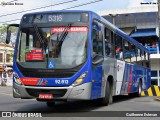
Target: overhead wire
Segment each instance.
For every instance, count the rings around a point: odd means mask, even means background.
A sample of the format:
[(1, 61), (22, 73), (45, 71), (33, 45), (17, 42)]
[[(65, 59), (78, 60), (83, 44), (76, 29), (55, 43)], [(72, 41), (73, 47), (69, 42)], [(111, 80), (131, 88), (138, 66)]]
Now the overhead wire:
[(64, 4), (74, 2), (79, 0), (68, 0), (70, 1), (65, 1), (51, 5), (44, 6), (31, 9), (21, 11), (7, 14), (0, 15), (0, 17), (2, 17), (12, 15), (21, 13), (31, 11), (45, 8), (53, 6), (62, 5)]
[(9, 1), (9, 3), (16, 1), (19, 1), (17, 0), (11, 0), (13, 1)]
[[(85, 5), (93, 4), (94, 3), (100, 2), (104, 0), (95, 0), (96, 1), (86, 2), (86, 3), (82, 3), (78, 5), (72, 6), (71, 7), (67, 7), (68, 8), (62, 9), (62, 10), (68, 10), (68, 9), (76, 8), (76, 7), (80, 7)], [(4, 21), (4, 22), (0, 22), (0, 23), (6, 23), (6, 22), (17, 21), (17, 20), (21, 20), (21, 19), (14, 19), (14, 20)], [(59, 5), (60, 3), (57, 3), (52, 5), (53, 6)], [(78, 1), (78, 0), (70, 0), (70, 3), (72, 1), (73, 2), (73, 1)], [(49, 8), (51, 5), (48, 5)], [(18, 12), (13, 14), (17, 14)], [(5, 15), (1, 15), (0, 17)], [(65, 3), (69, 2), (69, 1), (66, 2)], [(9, 15), (9, 14), (6, 14), (6, 15)], [(30, 11), (31, 11), (31, 8)], [(25, 10), (25, 11), (28, 12)], [(64, 2), (63, 2), (64, 3)], [(42, 8), (42, 7), (41, 8)], [(36, 9), (36, 8), (35, 8)], [(33, 9), (32, 9), (33, 10)], [(21, 12), (22, 12), (22, 11)], [(19, 12), (20, 13), (20, 12)]]
[(22, 19), (13, 19), (15, 20), (10, 20), (2, 22), (0, 22), (1, 23), (5, 23), (15, 21), (20, 20)]
[(90, 4), (102, 1), (104, 0), (96, 0), (94, 1), (88, 2), (77, 5), (73, 6), (63, 9), (61, 10), (66, 10), (74, 8), (79, 7)]

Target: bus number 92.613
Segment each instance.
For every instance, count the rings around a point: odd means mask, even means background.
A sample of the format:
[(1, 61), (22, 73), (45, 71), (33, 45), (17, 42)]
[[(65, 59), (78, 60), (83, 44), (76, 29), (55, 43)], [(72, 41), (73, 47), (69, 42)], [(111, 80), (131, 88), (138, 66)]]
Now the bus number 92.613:
[(68, 84), (70, 82), (67, 80), (55, 80), (55, 83), (58, 84)]

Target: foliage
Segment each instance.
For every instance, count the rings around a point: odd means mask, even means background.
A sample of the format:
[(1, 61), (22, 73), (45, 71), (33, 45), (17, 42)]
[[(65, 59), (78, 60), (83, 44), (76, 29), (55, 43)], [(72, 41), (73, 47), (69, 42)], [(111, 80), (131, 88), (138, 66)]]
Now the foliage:
[(5, 43), (6, 35), (7, 28), (7, 24), (2, 24), (4, 25), (0, 26), (0, 43)]

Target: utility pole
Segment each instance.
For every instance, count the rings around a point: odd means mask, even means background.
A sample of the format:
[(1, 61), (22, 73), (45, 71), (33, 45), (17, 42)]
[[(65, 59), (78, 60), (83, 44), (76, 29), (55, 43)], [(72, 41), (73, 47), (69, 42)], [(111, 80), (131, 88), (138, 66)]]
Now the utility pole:
[(115, 25), (116, 24), (115, 21), (117, 15), (118, 17), (118, 14), (109, 14), (109, 15), (112, 19), (112, 24)]

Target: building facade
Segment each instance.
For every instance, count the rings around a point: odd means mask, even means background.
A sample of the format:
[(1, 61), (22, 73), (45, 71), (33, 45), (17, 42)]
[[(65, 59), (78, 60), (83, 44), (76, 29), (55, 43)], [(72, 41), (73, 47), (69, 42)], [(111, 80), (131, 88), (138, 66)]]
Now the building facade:
[(13, 65), (13, 55), (14, 47), (13, 47), (9, 45), (4, 44), (0, 44), (0, 69), (1, 73), (3, 70), (3, 66), (12, 67)]
[(126, 33), (135, 39), (149, 49), (151, 54), (150, 56), (151, 70), (151, 82), (152, 84), (160, 86), (160, 56), (159, 47), (160, 43), (158, 34), (159, 35), (158, 12), (158, 5), (153, 5), (143, 6), (143, 4), (141, 7), (122, 9), (118, 9), (99, 11), (98, 13), (106, 19), (114, 24)]

